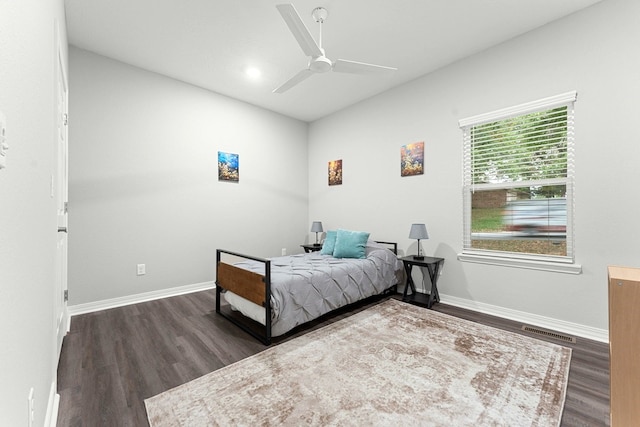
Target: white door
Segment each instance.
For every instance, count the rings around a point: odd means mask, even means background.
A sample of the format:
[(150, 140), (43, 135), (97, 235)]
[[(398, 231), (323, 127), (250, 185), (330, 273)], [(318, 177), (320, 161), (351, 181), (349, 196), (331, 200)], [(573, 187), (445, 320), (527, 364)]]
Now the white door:
[(68, 121), (67, 108), (67, 81), (60, 50), (58, 50), (58, 57), (56, 75), (57, 82), (56, 87), (57, 104), (56, 109), (56, 118), (57, 128), (56, 145), (57, 161), (54, 193), (56, 198), (57, 214), (57, 239), (55, 283), (54, 295), (55, 303), (54, 309), (56, 336), (56, 361), (59, 360), (63, 339), (67, 331), (68, 318), (66, 297), (67, 285), (67, 242), (68, 238), (67, 227), (68, 179), (68, 162), (67, 125)]

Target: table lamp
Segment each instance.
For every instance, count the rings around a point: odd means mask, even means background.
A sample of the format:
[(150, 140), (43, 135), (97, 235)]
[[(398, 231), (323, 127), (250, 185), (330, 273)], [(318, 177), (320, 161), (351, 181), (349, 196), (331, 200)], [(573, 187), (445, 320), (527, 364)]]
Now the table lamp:
[(412, 224), (409, 236), (410, 239), (417, 239), (418, 243), (418, 254), (412, 257), (416, 260), (424, 260), (424, 256), (421, 255), (420, 244), (420, 239), (428, 239), (428, 235), (427, 230), (425, 224), (421, 224)]
[(322, 223), (319, 221), (313, 221), (312, 223), (311, 230), (309, 231), (317, 233), (316, 234), (316, 240), (315, 245), (318, 246), (319, 246), (318, 235), (319, 232), (323, 232), (323, 230)]

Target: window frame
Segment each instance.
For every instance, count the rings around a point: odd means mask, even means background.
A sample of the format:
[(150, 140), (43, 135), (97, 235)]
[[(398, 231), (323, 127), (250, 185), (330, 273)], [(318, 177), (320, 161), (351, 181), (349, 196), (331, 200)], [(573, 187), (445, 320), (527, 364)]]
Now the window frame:
[[(459, 126), (463, 132), (463, 250), (457, 257), (460, 261), (549, 271), (574, 274), (580, 274), (582, 270), (581, 266), (575, 262), (574, 239), (574, 149), (575, 145), (574, 132), (575, 103), (577, 99), (577, 91), (571, 91), (566, 93), (474, 116), (459, 120)], [(472, 195), (477, 186), (479, 191), (501, 188), (510, 188), (523, 187), (522, 182), (515, 182), (491, 184), (474, 184), (472, 179), (471, 146), (471, 138), (469, 133), (472, 127), (488, 123), (500, 121), (541, 111), (549, 110), (563, 106), (567, 106), (567, 176), (562, 178), (545, 180), (545, 185), (566, 184), (567, 213), (566, 244), (567, 252), (566, 256), (559, 256), (476, 249), (471, 247), (471, 217)]]

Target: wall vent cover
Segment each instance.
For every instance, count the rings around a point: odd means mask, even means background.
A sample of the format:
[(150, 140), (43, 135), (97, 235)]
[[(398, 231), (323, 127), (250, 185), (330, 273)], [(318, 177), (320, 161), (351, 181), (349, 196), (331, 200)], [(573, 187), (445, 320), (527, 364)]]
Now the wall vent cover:
[(537, 327), (529, 326), (524, 324), (520, 329), (524, 331), (529, 332), (551, 338), (557, 339), (566, 342), (576, 343), (576, 339), (575, 337), (563, 334), (553, 331)]

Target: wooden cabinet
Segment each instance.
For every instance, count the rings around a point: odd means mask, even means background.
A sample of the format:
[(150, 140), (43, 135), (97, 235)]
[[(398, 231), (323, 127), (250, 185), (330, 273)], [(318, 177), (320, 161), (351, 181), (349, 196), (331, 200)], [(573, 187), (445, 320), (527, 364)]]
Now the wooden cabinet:
[(610, 266), (608, 270), (609, 284), (609, 328), (610, 362), (611, 416), (611, 427), (637, 426), (640, 419), (640, 268), (634, 268)]

